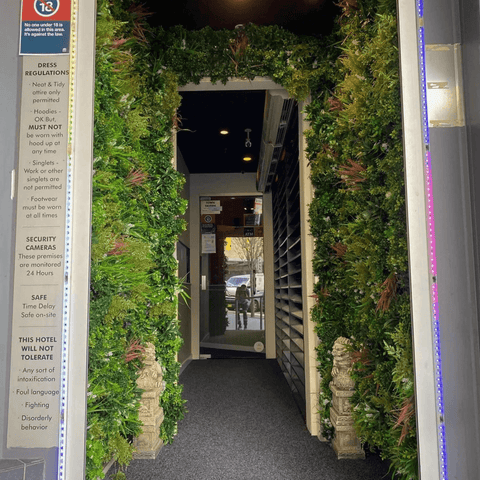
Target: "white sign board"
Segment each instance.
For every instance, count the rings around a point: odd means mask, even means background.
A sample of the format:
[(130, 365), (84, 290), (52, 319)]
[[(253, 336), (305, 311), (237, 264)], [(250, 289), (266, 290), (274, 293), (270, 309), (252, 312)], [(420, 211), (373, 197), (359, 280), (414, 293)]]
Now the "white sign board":
[(257, 197), (255, 198), (254, 209), (254, 215), (260, 215), (262, 214), (263, 202), (263, 198), (261, 197)]
[(220, 200), (207, 200), (205, 201), (201, 201), (201, 213), (202, 215), (209, 214), (216, 214), (221, 212), (222, 211), (222, 207), (220, 205)]
[(19, 159), (17, 200), (13, 311), (7, 443), (7, 447), (46, 448), (58, 445), (58, 432), (62, 333), (62, 306), (64, 283), (64, 265), (67, 164), (69, 57), (37, 57), (23, 57), (23, 75), (19, 140)]
[(216, 235), (214, 234), (202, 234), (202, 252), (203, 254), (210, 253), (216, 253)]

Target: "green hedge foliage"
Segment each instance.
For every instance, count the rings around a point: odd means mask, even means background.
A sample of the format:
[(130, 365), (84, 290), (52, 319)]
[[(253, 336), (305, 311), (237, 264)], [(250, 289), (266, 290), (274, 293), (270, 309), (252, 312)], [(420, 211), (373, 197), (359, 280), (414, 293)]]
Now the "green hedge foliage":
[(128, 464), (132, 455), (132, 440), (140, 431), (138, 412), (141, 392), (136, 385), (137, 371), (141, 366), (143, 347), (148, 340), (155, 344), (157, 357), (164, 371), (165, 391), (160, 399), (165, 415), (161, 435), (165, 442), (171, 441), (176, 430), (177, 421), (184, 416), (184, 402), (181, 398), (181, 387), (177, 384), (179, 369), (176, 354), (181, 345), (176, 310), (180, 284), (176, 276), (177, 264), (174, 258), (175, 242), (185, 225), (180, 216), (185, 212), (186, 203), (179, 195), (185, 179), (172, 167), (173, 149), (171, 139), (174, 115), (179, 102), (176, 77), (171, 73), (154, 70), (150, 62), (151, 53), (144, 22), (143, 8), (127, 2), (108, 2), (98, 1), (95, 106), (91, 285), (87, 453), (87, 479), (103, 478), (102, 465), (113, 457), (121, 465)]
[(338, 57), (332, 75), (326, 79), (327, 89), (319, 87), (317, 99), (308, 107), (311, 129), (308, 133), (308, 144), (315, 198), (310, 207), (310, 223), (316, 246), (314, 268), (318, 281), (315, 287), (318, 302), (312, 312), (320, 342), (318, 349), (319, 369), (322, 377), (320, 405), (324, 435), (330, 440), (334, 434), (329, 418), (331, 399), (330, 389), (333, 343), (340, 335), (353, 339), (354, 361), (352, 376), (356, 381), (356, 392), (352, 402), (355, 425), (360, 438), (373, 449), (379, 449), (382, 457), (390, 460), (392, 473), (405, 480), (418, 478), (408, 268), (397, 36), (395, 2), (344, 1), (337, 36)]

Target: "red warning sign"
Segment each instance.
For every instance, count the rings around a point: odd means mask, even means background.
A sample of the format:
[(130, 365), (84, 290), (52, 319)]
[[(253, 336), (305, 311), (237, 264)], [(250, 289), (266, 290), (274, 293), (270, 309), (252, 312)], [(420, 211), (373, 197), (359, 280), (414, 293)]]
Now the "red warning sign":
[(70, 30), (71, 8), (71, 0), (23, 0), (22, 5), (21, 31), (20, 42), (20, 54), (35, 54), (39, 55), (48, 54), (63, 54), (68, 53), (69, 47)]
[(24, 0), (22, 8), (22, 21), (70, 21), (70, 14), (71, 4), (70, 0)]

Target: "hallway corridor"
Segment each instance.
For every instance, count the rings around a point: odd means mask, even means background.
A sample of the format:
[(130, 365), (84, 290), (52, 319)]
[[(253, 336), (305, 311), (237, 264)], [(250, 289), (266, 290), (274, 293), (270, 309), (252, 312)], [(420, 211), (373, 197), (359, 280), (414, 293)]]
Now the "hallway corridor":
[(346, 480), (380, 480), (385, 477), (389, 467), (376, 456), (367, 456), (366, 460), (337, 460), (333, 449), (309, 434), (291, 394), (287, 383), (276, 361), (259, 359), (210, 359), (191, 362), (179, 379), (184, 385), (184, 397), (187, 401), (187, 413), (185, 419), (179, 423), (179, 432), (173, 444), (163, 447), (156, 460), (134, 460), (126, 470), (127, 480)]

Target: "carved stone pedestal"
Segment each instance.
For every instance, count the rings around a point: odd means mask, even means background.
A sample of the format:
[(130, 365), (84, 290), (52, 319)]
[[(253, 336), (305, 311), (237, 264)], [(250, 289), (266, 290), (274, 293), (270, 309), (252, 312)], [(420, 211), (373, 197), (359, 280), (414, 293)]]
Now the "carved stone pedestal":
[(337, 455), (337, 459), (361, 459), (365, 458), (365, 454), (362, 448), (353, 426), (353, 419), (351, 415), (351, 409), (349, 399), (353, 394), (354, 390), (341, 390), (331, 383), (330, 388), (333, 394), (332, 401), (332, 406), (330, 410), (330, 419), (335, 429), (335, 437), (333, 443), (333, 447)]
[(159, 437), (160, 431), (160, 427), (164, 418), (163, 410), (159, 405), (160, 397), (164, 389), (162, 370), (155, 358), (155, 347), (148, 342), (144, 360), (145, 367), (139, 373), (137, 380), (137, 385), (144, 390), (141, 399), (141, 404), (139, 412), (139, 418), (143, 422), (142, 433), (135, 439), (133, 444), (136, 449), (132, 458), (139, 459), (155, 459), (163, 445), (163, 441)]
[(364, 459), (365, 455), (355, 431), (351, 411), (350, 399), (354, 393), (355, 382), (350, 378), (351, 353), (347, 347), (352, 344), (349, 340), (343, 337), (339, 337), (336, 341), (333, 347), (333, 352), (334, 359), (332, 373), (333, 380), (329, 384), (332, 394), (332, 405), (330, 411), (330, 419), (335, 431), (335, 437), (333, 443), (333, 447), (337, 455), (337, 459)]

